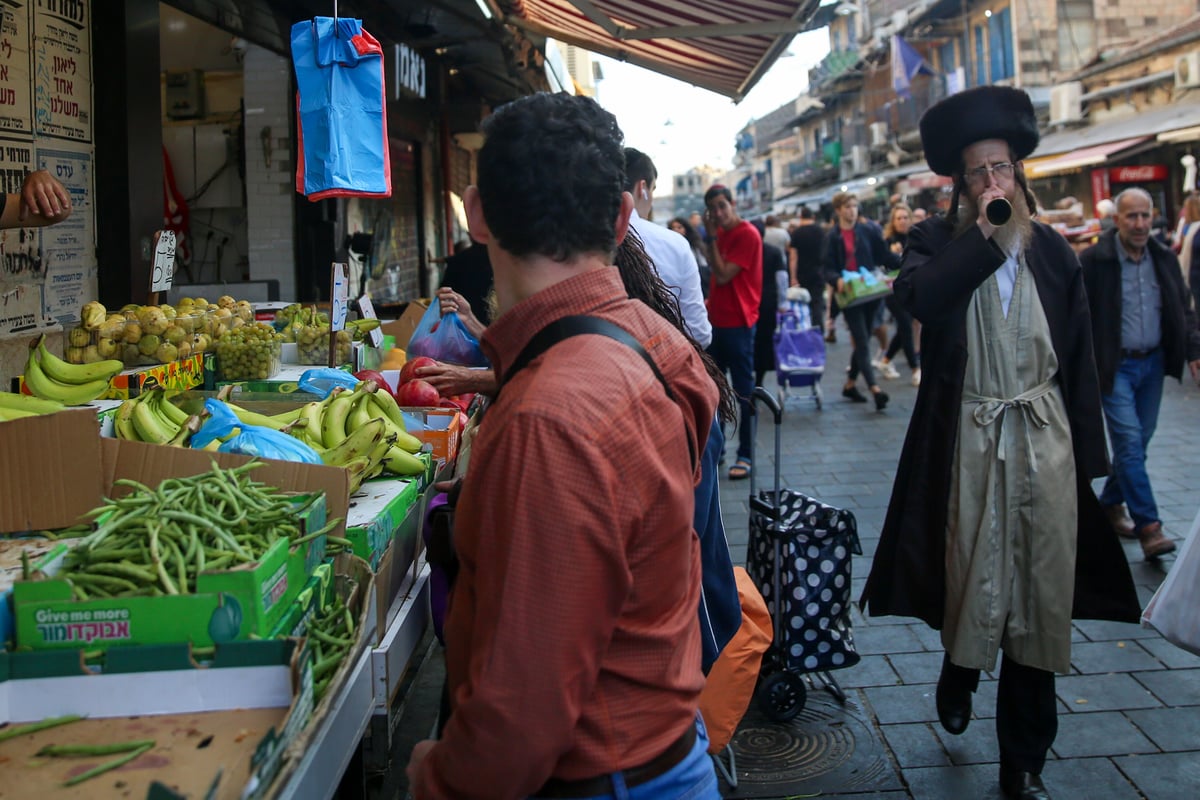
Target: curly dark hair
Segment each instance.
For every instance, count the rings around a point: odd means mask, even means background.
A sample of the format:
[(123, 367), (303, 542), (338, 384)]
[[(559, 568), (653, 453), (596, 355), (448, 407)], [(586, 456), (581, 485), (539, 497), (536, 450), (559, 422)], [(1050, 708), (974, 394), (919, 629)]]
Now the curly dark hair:
[(615, 223), (621, 207), (624, 157), (623, 135), (614, 116), (588, 97), (541, 93), (514, 100), (496, 110), (481, 126), (486, 139), (478, 155), (477, 184), (485, 221), (501, 248), (518, 257), (538, 254), (561, 262), (584, 253), (602, 253), (611, 257), (616, 248)]
[(723, 421), (736, 423), (738, 406), (736, 397), (723, 372), (712, 358), (690, 334), (684, 322), (677, 298), (662, 280), (636, 232), (631, 227), (617, 251), (615, 261), (629, 298), (641, 301), (665, 319), (685, 336), (700, 358), (708, 374), (718, 388), (719, 394), (718, 414)]

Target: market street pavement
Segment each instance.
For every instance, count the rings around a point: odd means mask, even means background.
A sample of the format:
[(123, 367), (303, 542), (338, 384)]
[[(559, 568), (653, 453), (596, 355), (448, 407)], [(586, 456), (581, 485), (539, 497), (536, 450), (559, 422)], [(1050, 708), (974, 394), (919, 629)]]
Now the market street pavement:
[[(1082, 621), (1073, 624), (1071, 674), (1058, 677), (1059, 733), (1043, 775), (1052, 796), (1060, 800), (1089, 797), (1110, 800), (1193, 800), (1200, 795), (1200, 658), (1174, 647), (1153, 631), (1130, 624)], [(985, 674), (975, 701), (976, 718), (962, 736), (946, 734), (937, 721), (933, 694), (943, 654), (938, 633), (911, 618), (863, 617), (855, 605), (853, 620), (861, 663), (833, 674), (850, 697), (847, 712), (867, 721), (886, 760), (886, 767), (869, 781), (849, 780), (842, 789), (823, 781), (821, 797), (938, 800), (998, 798), (998, 748), (994, 726), (996, 681)], [(902, 357), (896, 365), (902, 378), (882, 383), (892, 400), (884, 413), (840, 396), (851, 349), (843, 327), (837, 344), (829, 345), (823, 381), (824, 408), (819, 412), (800, 390), (791, 390), (782, 420), (782, 485), (855, 512), (864, 553), (854, 559), (854, 599), (860, 596), (881, 529), (905, 432), (917, 393)], [(1200, 504), (1200, 389), (1187, 377), (1183, 384), (1167, 380), (1157, 431), (1149, 449), (1148, 467), (1166, 532), (1178, 541), (1187, 536)], [(744, 564), (748, 534), (748, 482), (721, 480), (723, 517), (735, 562)], [(1145, 562), (1136, 540), (1122, 539), (1143, 604), (1149, 600), (1175, 557), (1167, 556), (1160, 565)], [(764, 410), (756, 441), (757, 489), (772, 488), (774, 449), (772, 418)], [(774, 374), (767, 375), (765, 386), (775, 392)]]
[[(810, 744), (797, 746), (812, 761), (801, 770), (814, 778), (775, 796), (815, 795), (858, 800), (977, 800), (999, 798), (994, 676), (985, 675), (975, 701), (976, 718), (962, 736), (950, 736), (937, 723), (933, 695), (943, 651), (937, 633), (910, 618), (863, 618), (856, 608), (853, 619), (861, 663), (833, 674), (848, 694), (848, 705), (842, 710), (822, 692), (809, 694), (809, 704), (823, 713), (807, 730), (817, 733)], [(1127, 623), (1077, 622), (1073, 628), (1072, 674), (1058, 677), (1059, 733), (1043, 776), (1055, 799), (1098, 798), (1105, 800), (1195, 800), (1200, 792), (1200, 659), (1170, 645), (1156, 633)], [(865, 555), (854, 558), (854, 599), (859, 597), (882, 525), (903, 438), (916, 395), (903, 359), (897, 365), (903, 377), (884, 384), (892, 399), (885, 413), (874, 412), (872, 404), (855, 404), (839, 396), (850, 349), (844, 328), (839, 343), (829, 346), (823, 386), (824, 408), (819, 412), (803, 390), (793, 390), (782, 419), (782, 484), (855, 512)], [(1149, 470), (1166, 531), (1177, 540), (1187, 535), (1200, 501), (1200, 390), (1190, 380), (1181, 385), (1169, 379), (1149, 459)], [(389, 776), (375, 785), (374, 797), (404, 798), (403, 766), (412, 742), (428, 733), (440, 685), (440, 658), (428, 658), (406, 699), (413, 713), (402, 721)], [(721, 478), (723, 516), (735, 563), (744, 563), (748, 533), (748, 482)], [(1148, 600), (1172, 562), (1170, 555), (1160, 565), (1146, 564), (1135, 540), (1123, 540), (1143, 603)], [(774, 446), (770, 416), (765, 413), (756, 439), (757, 488), (771, 488)], [(863, 771), (853, 765), (852, 750), (875, 753), (875, 768)], [(776, 390), (773, 372), (766, 379), (767, 389)], [(743, 785), (748, 790), (754, 776), (743, 775)], [(732, 460), (736, 436), (727, 446)], [(738, 766), (754, 763), (745, 756)]]

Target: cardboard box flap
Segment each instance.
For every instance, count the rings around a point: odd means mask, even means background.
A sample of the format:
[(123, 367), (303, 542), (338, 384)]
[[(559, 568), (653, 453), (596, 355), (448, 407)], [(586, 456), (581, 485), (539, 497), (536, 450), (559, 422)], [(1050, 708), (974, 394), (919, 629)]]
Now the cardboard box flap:
[(95, 409), (85, 408), (14, 420), (0, 424), (0, 485), (4, 494), (0, 504), (0, 534), (65, 527), (76, 523), (80, 517), (100, 505), (103, 499), (104, 484), (97, 467), (101, 460), (99, 426)]
[(380, 330), (386, 335), (390, 335), (394, 337), (396, 347), (406, 350), (410, 339), (425, 312), (429, 307), (431, 300), (422, 298), (409, 302), (398, 320), (381, 324)]

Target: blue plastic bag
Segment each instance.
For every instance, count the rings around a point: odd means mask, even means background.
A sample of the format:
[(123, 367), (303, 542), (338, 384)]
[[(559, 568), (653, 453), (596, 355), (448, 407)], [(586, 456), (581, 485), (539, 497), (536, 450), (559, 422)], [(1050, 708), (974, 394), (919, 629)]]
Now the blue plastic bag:
[(478, 340), (468, 331), (456, 312), (441, 314), (440, 303), (434, 301), (425, 312), (410, 339), (406, 352), (409, 359), (419, 356), (426, 356), (442, 362), (471, 367), (488, 367), (489, 363), (483, 353)]
[(361, 26), (361, 19), (320, 17), (291, 26), (291, 49), (298, 89), (298, 152), (296, 190), (314, 201), (335, 196), (389, 197), (391, 193), (390, 164), (386, 124), (382, 46)]
[(339, 369), (324, 367), (306, 370), (302, 375), (298, 383), (299, 388), (303, 391), (318, 395), (323, 398), (327, 397), (337, 386), (352, 390), (361, 382), (352, 374)]
[(205, 409), (211, 415), (198, 432), (191, 437), (191, 446), (199, 450), (214, 440), (227, 436), (236, 429), (240, 429), (239, 433), (221, 444), (218, 450), (223, 452), (305, 463), (322, 464), (321, 456), (309, 445), (285, 433), (266, 427), (247, 425), (239, 420), (235, 413), (223, 402), (210, 397), (205, 402)]

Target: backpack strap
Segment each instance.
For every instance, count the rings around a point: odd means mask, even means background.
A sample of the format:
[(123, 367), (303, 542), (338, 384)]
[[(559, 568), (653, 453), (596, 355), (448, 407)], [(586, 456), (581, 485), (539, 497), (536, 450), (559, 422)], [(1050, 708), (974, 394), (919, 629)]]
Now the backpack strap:
[[(549, 324), (536, 333), (518, 355), (511, 366), (506, 371), (494, 398), (496, 399), (505, 385), (532, 361), (558, 343), (578, 335), (589, 334), (604, 336), (622, 343), (639, 355), (651, 369), (663, 388), (667, 397), (674, 403), (678, 403), (677, 398), (657, 364), (636, 338), (623, 328), (607, 320), (589, 315), (573, 315), (561, 318)], [(693, 466), (697, 463), (693, 442), (689, 436), (688, 446)]]

